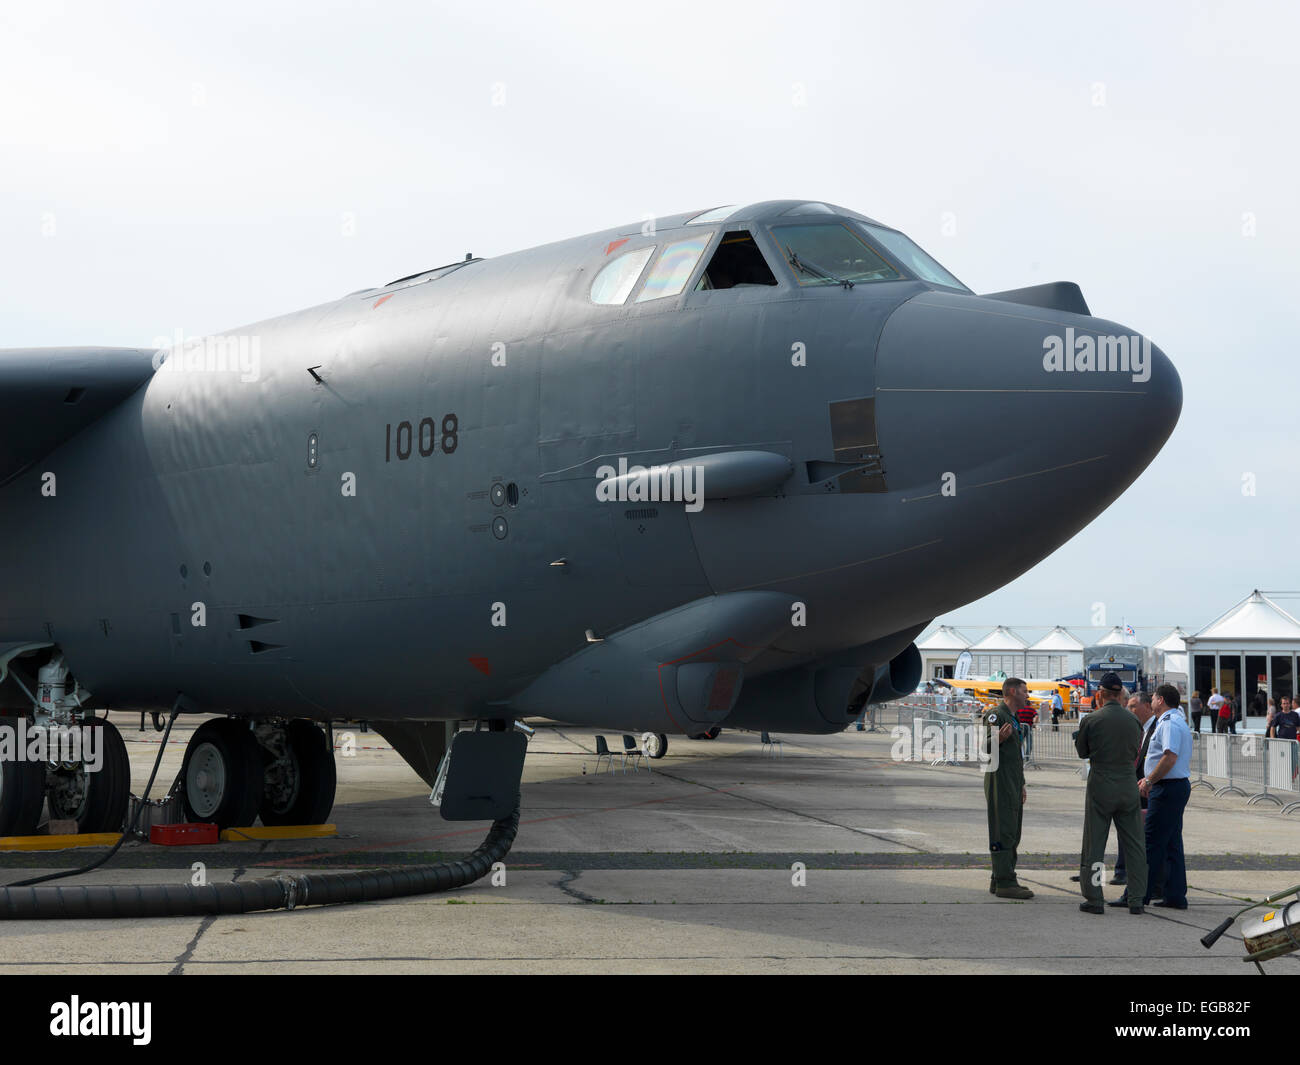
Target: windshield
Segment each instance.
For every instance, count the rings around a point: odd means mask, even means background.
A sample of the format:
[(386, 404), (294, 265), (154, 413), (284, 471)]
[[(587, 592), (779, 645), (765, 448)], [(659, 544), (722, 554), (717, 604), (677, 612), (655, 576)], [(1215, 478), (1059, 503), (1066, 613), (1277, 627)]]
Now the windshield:
[(772, 234), (788, 267), (800, 285), (834, 285), (900, 279), (901, 275), (872, 249), (864, 240), (841, 222), (828, 224), (797, 224), (772, 226)]
[(969, 291), (960, 281), (904, 234), (898, 231), (863, 222), (857, 223), (866, 234), (898, 262), (918, 278), (941, 285)]

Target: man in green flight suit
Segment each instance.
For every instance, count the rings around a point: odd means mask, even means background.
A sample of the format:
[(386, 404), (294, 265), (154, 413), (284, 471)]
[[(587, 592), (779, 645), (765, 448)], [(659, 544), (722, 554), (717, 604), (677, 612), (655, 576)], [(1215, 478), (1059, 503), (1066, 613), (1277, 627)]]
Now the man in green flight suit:
[(1113, 819), (1127, 868), (1129, 912), (1142, 914), (1148, 871), (1135, 764), (1142, 741), (1142, 728), (1136, 717), (1121, 705), (1122, 682), (1114, 672), (1107, 672), (1100, 681), (1101, 707), (1085, 717), (1074, 737), (1078, 756), (1090, 759), (1086, 790), (1085, 815), (1079, 874), (1080, 888), (1085, 900), (1080, 906), (1081, 911), (1097, 914), (1105, 913), (1103, 894), (1105, 847)]
[[(984, 789), (987, 804), (992, 871), (989, 892), (1000, 898), (1028, 900), (1034, 893), (1018, 883), (1015, 869), (1022, 822), (1022, 810), (1026, 797), (1020, 741), (1020, 726), (1015, 713), (1028, 705), (1027, 685), (1020, 678), (1007, 678), (1002, 687), (1003, 701), (993, 710), (983, 716), (990, 738), (988, 750), (991, 756), (984, 775)], [(992, 747), (993, 742), (998, 744), (995, 752)]]

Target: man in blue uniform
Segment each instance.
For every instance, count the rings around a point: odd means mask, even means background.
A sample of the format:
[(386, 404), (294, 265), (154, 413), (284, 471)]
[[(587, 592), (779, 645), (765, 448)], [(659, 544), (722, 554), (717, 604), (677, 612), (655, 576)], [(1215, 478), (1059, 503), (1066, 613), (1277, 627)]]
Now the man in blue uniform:
[(1188, 907), (1186, 874), (1182, 836), (1183, 815), (1190, 793), (1190, 762), (1193, 740), (1185, 717), (1179, 708), (1180, 696), (1175, 686), (1165, 684), (1158, 688), (1151, 699), (1157, 720), (1152, 730), (1139, 791), (1148, 801), (1145, 831), (1148, 881), (1145, 901), (1154, 906), (1182, 910)]

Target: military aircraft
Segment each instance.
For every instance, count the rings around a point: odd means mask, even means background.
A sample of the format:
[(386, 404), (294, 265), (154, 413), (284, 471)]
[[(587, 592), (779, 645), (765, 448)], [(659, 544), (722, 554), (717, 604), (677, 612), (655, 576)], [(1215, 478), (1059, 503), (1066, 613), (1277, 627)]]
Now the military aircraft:
[(490, 259), (473, 257), (223, 335), (141, 349), (48, 349), (0, 351), (0, 693), (11, 734), (85, 736), (84, 756), (34, 760), (0, 747), (0, 835), (33, 831), (44, 807), (90, 831), (121, 829), (129, 784), (126, 749), (104, 709), (217, 714), (192, 733), (181, 774), (189, 817), (225, 825), (325, 821), (334, 798), (334, 755), (322, 724), (367, 719), (431, 782), (448, 721), (479, 721), (499, 731), (529, 714), (654, 737), (702, 735), (721, 726), (824, 734), (844, 729), (864, 706), (913, 691), (921, 666), (913, 640), (934, 617), (986, 594), (1031, 568), (1109, 505), (1143, 471), (1171, 432), (1181, 408), (1180, 378), (1162, 351), (1128, 329), (1092, 315), (1078, 287), (1064, 282), (978, 296), (904, 234), (853, 211), (817, 201), (779, 200), (657, 218)]

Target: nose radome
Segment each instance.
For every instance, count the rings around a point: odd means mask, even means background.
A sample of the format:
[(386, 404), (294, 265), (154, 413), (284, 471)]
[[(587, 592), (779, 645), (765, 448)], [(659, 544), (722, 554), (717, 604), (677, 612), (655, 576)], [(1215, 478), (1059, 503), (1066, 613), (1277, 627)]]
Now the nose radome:
[[(948, 293), (928, 292), (901, 305), (886, 321), (877, 346), (875, 406), (879, 446), (891, 501), (913, 540), (927, 544), (926, 567), (907, 570), (908, 587), (934, 614), (970, 602), (1012, 581), (1077, 533), (1128, 488), (1152, 460), (1174, 428), (1181, 410), (1182, 390), (1178, 374), (1164, 352), (1134, 331), (1091, 316)], [(1127, 367), (1097, 369), (1097, 340), (1106, 339), (1105, 357), (1118, 356), (1120, 336), (1128, 338)], [(1056, 348), (1068, 345), (1084, 358), (1056, 362)]]
[(1100, 318), (958, 294), (927, 292), (900, 306), (885, 323), (877, 348), (877, 420), (890, 488), (929, 492), (945, 472), (955, 472), (959, 486), (986, 488), (1014, 482), (1027, 500), (1069, 505), (1072, 492), (1114, 498), (1145, 468), (1171, 433), (1181, 411), (1182, 383), (1168, 356), (1137, 331)]
[(1172, 362), (1158, 346), (1150, 344), (1152, 363), (1150, 381), (1150, 408), (1148, 412), (1152, 419), (1151, 426), (1159, 437), (1158, 446), (1162, 446), (1171, 434), (1180, 417), (1183, 397), (1181, 379)]

